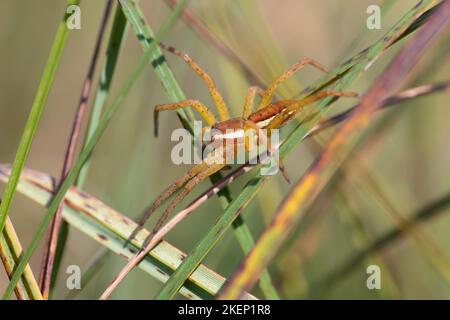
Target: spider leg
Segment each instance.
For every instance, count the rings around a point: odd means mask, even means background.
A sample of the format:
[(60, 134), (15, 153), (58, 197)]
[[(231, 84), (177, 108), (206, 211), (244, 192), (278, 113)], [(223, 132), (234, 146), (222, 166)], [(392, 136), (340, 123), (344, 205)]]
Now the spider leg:
[(152, 231), (143, 244), (141, 248), (145, 248), (152, 238), (159, 230), (164, 224), (170, 214), (179, 203), (201, 182), (213, 174), (222, 169), (226, 165), (222, 164), (217, 164), (208, 166), (206, 163), (201, 163), (202, 167), (204, 170), (200, 172), (191, 179), (177, 195), (172, 201), (166, 209), (154, 227)]
[(161, 44), (161, 48), (162, 48), (182, 58), (202, 79), (208, 88), (219, 113), (219, 116), (222, 121), (230, 119), (230, 114), (228, 108), (212, 77), (207, 74), (189, 55), (183, 52), (178, 50), (173, 47)]
[(274, 117), (266, 127), (269, 131), (270, 136), (270, 129), (280, 128), (281, 126), (293, 117), (307, 105), (311, 104), (325, 97), (331, 96), (340, 97), (358, 97), (359, 95), (354, 92), (341, 92), (334, 90), (324, 90), (300, 100), (295, 100), (289, 101), (289, 104), (278, 114)]
[(327, 73), (329, 72), (329, 69), (316, 61), (310, 58), (303, 58), (289, 68), (278, 77), (273, 82), (265, 91), (262, 97), (258, 106), (258, 110), (269, 105), (277, 88), (280, 84), (288, 79), (294, 75), (298, 71), (307, 65), (311, 65), (324, 72)]
[(248, 118), (253, 111), (254, 103), (256, 95), (257, 94), (261, 96), (264, 94), (264, 90), (261, 88), (257, 86), (250, 86), (248, 89), (243, 109), (243, 119), (248, 119)]
[(166, 110), (172, 110), (189, 107), (190, 106), (194, 107), (194, 108), (210, 126), (217, 122), (215, 117), (209, 109), (209, 108), (199, 101), (197, 100), (186, 100), (175, 103), (157, 105), (154, 110), (154, 133), (156, 137), (158, 135), (159, 119), (159, 112)]
[(202, 171), (205, 170), (205, 165), (207, 165), (203, 162), (193, 167), (184, 175), (178, 179), (166, 188), (155, 200), (141, 215), (137, 223), (138, 225), (129, 237), (130, 241), (133, 239), (153, 213), (163, 202), (175, 193), (184, 185), (190, 180)]

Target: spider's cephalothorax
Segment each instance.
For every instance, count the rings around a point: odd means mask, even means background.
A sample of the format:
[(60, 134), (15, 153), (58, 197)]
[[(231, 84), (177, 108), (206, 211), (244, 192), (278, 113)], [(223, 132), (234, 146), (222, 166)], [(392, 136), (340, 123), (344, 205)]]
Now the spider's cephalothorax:
[[(161, 45), (162, 48), (179, 56), (200, 76), (208, 88), (217, 109), (220, 121), (218, 121), (210, 109), (198, 100), (187, 100), (169, 104), (157, 105), (154, 111), (155, 135), (158, 131), (158, 116), (160, 111), (192, 107), (198, 112), (207, 123), (209, 127), (204, 128), (203, 132), (210, 130), (214, 131), (212, 138), (216, 140), (236, 141), (249, 130), (254, 130), (258, 143), (268, 143), (271, 130), (279, 128), (292, 118), (307, 105), (328, 96), (343, 97), (357, 97), (357, 93), (349, 92), (341, 92), (333, 90), (326, 90), (320, 91), (298, 100), (283, 100), (272, 103), (272, 99), (278, 86), (306, 65), (311, 65), (324, 72), (328, 72), (327, 68), (312, 59), (306, 58), (300, 60), (275, 79), (266, 90), (256, 86), (249, 87), (244, 104), (242, 117), (232, 119), (222, 96), (216, 86), (212, 78), (195, 62), (187, 54), (169, 46)], [(169, 205), (156, 225), (150, 237), (159, 230), (170, 213), (178, 204), (195, 186), (208, 177), (226, 167), (225, 161), (218, 163), (204, 161), (193, 167), (183, 176), (170, 185), (154, 202), (145, 212), (140, 222), (141, 227), (151, 214), (169, 197), (179, 191), (179, 192)], [(256, 94), (261, 97), (255, 112), (254, 105)], [(281, 162), (278, 162), (284, 177), (288, 180)], [(218, 156), (225, 156), (230, 150), (222, 150)], [(235, 148), (234, 143), (228, 143), (226, 148)], [(247, 151), (252, 144), (246, 143)], [(262, 134), (260, 129), (265, 129), (266, 134)], [(270, 151), (270, 146), (266, 146)]]

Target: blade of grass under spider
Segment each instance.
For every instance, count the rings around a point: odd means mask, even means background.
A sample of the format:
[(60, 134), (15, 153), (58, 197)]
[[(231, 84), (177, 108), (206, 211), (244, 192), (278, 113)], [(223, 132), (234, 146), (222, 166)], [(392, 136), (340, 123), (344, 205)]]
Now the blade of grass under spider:
[(450, 2), (446, 1), (433, 15), (420, 31), (404, 46), (400, 52), (379, 77), (363, 97), (359, 107), (329, 141), (321, 154), (296, 184), (281, 205), (271, 223), (261, 235), (257, 243), (230, 280), (221, 291), (219, 299), (237, 299), (243, 291), (247, 290), (253, 286), (261, 270), (271, 261), (291, 230), (298, 222), (309, 207), (353, 149), (361, 134), (368, 125), (372, 115), (381, 105), (383, 100), (388, 93), (396, 89), (401, 81), (406, 77), (435, 37), (443, 31), (450, 21)]
[[(11, 276), (18, 260), (22, 253), (22, 247), (9, 217), (7, 218), (4, 229), (3, 234), (0, 238), (0, 257), (4, 265), (6, 271), (9, 277)], [(15, 289), (17, 299), (22, 300), (43, 300), (43, 298), (36, 280), (29, 265), (27, 265), (22, 276)]]
[[(21, 172), (25, 164), (35, 133), (39, 125), (40, 120), (49, 93), (54, 80), (55, 76), (67, 39), (69, 30), (66, 26), (66, 19), (70, 16), (66, 13), (63, 19), (60, 23), (41, 79), (27, 120), (13, 164), (13, 169), (12, 174), (5, 188), (3, 199), (0, 205), (0, 234), (4, 227), (8, 213), (14, 197), (17, 184), (20, 178)], [(68, 0), (67, 5), (75, 5), (80, 2), (77, 0)]]
[[(146, 49), (149, 45), (149, 39), (153, 39), (153, 32), (146, 21), (145, 17), (136, 2), (132, 0), (122, 0), (120, 3), (126, 16), (142, 46)], [(155, 71), (167, 93), (169, 99), (174, 102), (185, 100), (186, 98), (162, 54), (161, 50), (157, 48), (154, 54), (153, 61), (158, 63), (154, 65)], [(248, 250), (254, 245), (254, 240), (249, 228), (240, 217), (233, 224), (236, 237), (244, 253), (248, 253)], [(260, 284), (261, 289), (267, 298), (272, 299), (279, 299), (279, 295), (273, 285), (270, 276), (265, 270), (261, 276)], [(221, 206), (225, 209), (232, 200), (226, 187), (219, 194), (219, 201)], [(191, 129), (189, 123), (185, 121), (185, 114), (182, 109), (178, 110), (183, 125), (188, 126), (187, 129)], [(216, 174), (211, 178), (212, 184), (223, 176)], [(190, 107), (187, 114), (190, 120), (196, 119), (195, 118)]]
[[(109, 207), (101, 201), (77, 188), (72, 188), (66, 193), (63, 217), (69, 224), (101, 244), (115, 254), (130, 259), (140, 247), (150, 231), (146, 230), (130, 243), (129, 236), (137, 226), (135, 222), (114, 209)], [(185, 257), (184, 253), (166, 241), (163, 241), (157, 246), (151, 252), (139, 266), (145, 272), (156, 279), (163, 282), (167, 281), (171, 272), (180, 264)], [(225, 278), (202, 264), (191, 277), (180, 293), (188, 299), (210, 299), (214, 296), (225, 281)], [(25, 168), (18, 185), (18, 191), (43, 206), (47, 205), (51, 200), (55, 186), (55, 179), (49, 175)], [(8, 166), (1, 165), (0, 170), (0, 180), (7, 181), (10, 171)], [(247, 294), (245, 299), (256, 299), (253, 295)]]
[[(379, 40), (373, 45), (331, 72), (325, 81), (321, 81), (307, 90), (310, 92), (316, 91), (337, 79), (334, 89), (341, 90), (347, 86), (362, 72), (376, 60), (381, 54), (388, 47), (411, 26), (418, 17), (436, 3), (436, 1), (428, 0), (420, 3), (405, 15), (388, 31), (384, 37)], [(174, 273), (158, 294), (156, 299), (169, 299), (173, 297), (181, 286), (189, 274), (192, 273), (206, 255), (212, 248), (218, 239), (223, 233), (216, 235), (209, 232), (192, 251), (196, 256), (189, 254), (182, 264)], [(318, 104), (320, 112), (317, 115), (302, 123), (291, 133), (281, 146), (280, 151), (280, 157), (283, 158), (299, 143), (318, 122), (322, 116), (326, 114), (327, 107), (332, 99), (325, 99)], [(248, 200), (244, 197), (237, 197), (227, 208), (222, 216), (223, 220), (218, 221), (214, 228), (226, 229), (228, 221), (224, 217), (232, 218), (237, 216), (236, 211)], [(254, 193), (248, 191), (257, 191), (259, 186), (265, 181), (267, 177), (262, 176), (258, 176), (249, 182), (240, 193), (252, 198)]]
[(35, 236), (30, 245), (24, 253), (22, 258), (19, 263), (3, 296), (4, 299), (9, 299), (12, 293), (14, 288), (39, 241), (52, 218), (69, 187), (73, 184), (83, 164), (88, 158), (102, 135), (115, 112), (122, 103), (136, 80), (150, 59), (154, 49), (162, 38), (175, 23), (182, 10), (187, 3), (185, 0), (174, 10), (164, 22), (154, 40), (154, 42), (145, 52), (138, 64), (118, 93), (110, 107), (106, 110), (97, 128), (77, 159), (49, 206), (49, 209), (42, 222), (39, 226)]

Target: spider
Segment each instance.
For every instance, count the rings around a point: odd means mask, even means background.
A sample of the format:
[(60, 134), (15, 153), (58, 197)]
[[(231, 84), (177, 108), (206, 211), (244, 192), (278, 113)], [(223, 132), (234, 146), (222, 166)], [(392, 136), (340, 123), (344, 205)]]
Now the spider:
[[(272, 103), (273, 97), (278, 86), (292, 76), (306, 65), (310, 65), (326, 73), (330, 72), (328, 68), (310, 58), (301, 59), (276, 78), (269, 87), (265, 90), (257, 86), (250, 86), (245, 97), (242, 116), (235, 118), (231, 118), (229, 110), (221, 94), (217, 88), (214, 81), (189, 55), (170, 46), (160, 44), (162, 48), (182, 58), (201, 78), (207, 87), (211, 95), (218, 112), (220, 122), (207, 106), (197, 100), (186, 100), (174, 103), (156, 105), (154, 112), (155, 137), (158, 133), (158, 116), (161, 111), (181, 109), (192, 106), (207, 123), (208, 127), (203, 128), (203, 132), (214, 129), (216, 133), (212, 135), (212, 140), (218, 139), (228, 142), (227, 147), (219, 148), (219, 152), (215, 153), (214, 157), (226, 157), (228, 151), (235, 156), (236, 136), (228, 137), (227, 130), (232, 130), (243, 135), (250, 130), (255, 130), (258, 143), (270, 144), (268, 139), (272, 129), (277, 129), (284, 125), (306, 106), (328, 96), (343, 97), (357, 97), (358, 93), (350, 92), (341, 92), (333, 90), (323, 90), (301, 99), (282, 100)], [(156, 209), (166, 200), (174, 194), (179, 192), (166, 209), (154, 228), (146, 242), (160, 229), (169, 215), (180, 202), (202, 181), (227, 166), (226, 162), (212, 163), (205, 158), (201, 163), (195, 165), (184, 175), (167, 187), (144, 213), (138, 223), (139, 227), (133, 232), (132, 239)], [(278, 160), (279, 168), (285, 179), (289, 181), (282, 162)], [(248, 152), (252, 148), (252, 144), (245, 140), (245, 148)], [(254, 107), (257, 94), (261, 97), (255, 112)], [(267, 129), (268, 135), (261, 135), (259, 129)]]
[[(273, 129), (277, 129), (284, 125), (306, 106), (327, 96), (342, 97), (357, 97), (358, 93), (329, 90), (323, 90), (312, 94), (302, 99), (282, 100), (272, 103), (272, 99), (278, 86), (305, 66), (310, 65), (328, 74), (328, 69), (313, 59), (305, 58), (297, 62), (276, 78), (266, 90), (256, 86), (249, 87), (244, 104), (242, 117), (232, 118), (223, 98), (212, 79), (190, 56), (172, 47), (161, 44), (162, 48), (182, 58), (201, 78), (206, 85), (216, 106), (220, 121), (218, 121), (210, 109), (198, 100), (188, 100), (156, 106), (154, 112), (155, 136), (158, 132), (158, 120), (159, 112), (167, 110), (173, 110), (192, 106), (202, 117), (209, 126), (202, 129), (202, 135), (210, 130), (212, 141), (217, 140), (216, 147), (218, 151), (207, 155), (202, 162), (193, 166), (188, 172), (166, 188), (143, 214), (137, 226), (130, 236), (128, 241), (132, 240), (141, 229), (152, 213), (167, 199), (178, 192), (143, 243), (138, 253), (131, 258), (102, 295), (100, 299), (106, 299), (125, 276), (148, 254), (155, 244), (151, 245), (151, 241), (163, 226), (169, 215), (174, 209), (199, 183), (215, 173), (228, 166), (226, 159), (228, 155), (235, 156), (238, 143), (244, 146), (246, 151), (250, 151), (254, 146), (253, 142), (265, 144), (270, 154), (272, 147), (269, 138)], [(246, 133), (253, 130), (256, 134), (255, 141), (247, 140)], [(278, 165), (285, 179), (289, 181), (282, 162), (278, 160)], [(256, 96), (261, 96), (256, 111), (253, 112)], [(266, 129), (267, 133), (260, 133), (261, 129)], [(235, 137), (244, 137), (243, 142)], [(221, 161), (207, 161), (212, 159)], [(228, 133), (231, 128), (232, 134)]]

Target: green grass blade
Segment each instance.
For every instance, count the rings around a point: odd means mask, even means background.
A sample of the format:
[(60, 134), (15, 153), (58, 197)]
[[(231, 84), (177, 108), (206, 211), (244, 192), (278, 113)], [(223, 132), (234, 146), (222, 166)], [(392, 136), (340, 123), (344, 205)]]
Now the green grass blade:
[[(41, 79), (37, 91), (36, 95), (27, 120), (18, 149), (13, 164), (12, 174), (8, 182), (4, 193), (3, 200), (0, 205), (0, 234), (4, 227), (8, 213), (14, 197), (17, 184), (20, 178), (21, 172), (25, 164), (35, 133), (39, 125), (40, 120), (49, 93), (54, 80), (55, 76), (66, 42), (68, 34), (68, 29), (66, 25), (67, 14), (65, 14), (63, 19), (60, 23)], [(67, 5), (74, 5), (80, 2), (76, 0), (69, 0)]]
[[(149, 46), (149, 39), (153, 39), (153, 32), (146, 21), (145, 17), (136, 2), (132, 0), (124, 0), (120, 2), (125, 15), (132, 27), (137, 37), (144, 49)], [(166, 92), (169, 99), (174, 102), (185, 100), (186, 98), (159, 48), (154, 51), (153, 61), (158, 62), (154, 64), (155, 73), (159, 78)], [(237, 239), (242, 249), (244, 254), (248, 253), (255, 242), (249, 228), (239, 216), (233, 224), (233, 228)], [(268, 299), (280, 299), (278, 294), (272, 283), (269, 273), (266, 269), (261, 276), (260, 285), (262, 291)], [(193, 131), (188, 121), (195, 119), (190, 107), (189, 109), (179, 109), (177, 112), (183, 124), (189, 130)], [(232, 200), (229, 194), (229, 190), (225, 187), (219, 194), (220, 204), (224, 210)], [(210, 179), (213, 183), (221, 178), (221, 174), (216, 174)]]
[(89, 157), (106, 128), (108, 124), (115, 112), (122, 103), (132, 86), (138, 78), (141, 72), (147, 64), (157, 44), (174, 24), (181, 13), (187, 1), (182, 1), (164, 22), (160, 30), (154, 40), (153, 44), (146, 50), (139, 63), (120, 90), (110, 107), (106, 110), (98, 126), (78, 158), (50, 204), (49, 209), (42, 222), (39, 226), (35, 236), (27, 249), (24, 253), (22, 258), (16, 269), (4, 294), (2, 299), (8, 299), (11, 297), (13, 290), (32, 254), (37, 246), (38, 242), (44, 233), (48, 224), (49, 224), (65, 194), (69, 188), (74, 182), (84, 163)]
[[(358, 75), (374, 62), (383, 52), (387, 48), (413, 24), (416, 18), (426, 11), (438, 1), (422, 1), (405, 15), (389, 30), (385, 36), (376, 42), (369, 48), (354, 57), (332, 72), (328, 78), (324, 81), (323, 80), (308, 90), (314, 92), (324, 87), (337, 78), (336, 84), (332, 87), (337, 90), (342, 90), (354, 81)], [(173, 297), (186, 279), (212, 248), (224, 231), (213, 238), (208, 234), (201, 240), (181, 266), (177, 269), (169, 280), (161, 290), (157, 296), (158, 299), (169, 299)], [(283, 158), (294, 148), (328, 111), (328, 106), (333, 99), (324, 99), (318, 106), (318, 112), (307, 120), (301, 123), (288, 137), (281, 146), (280, 151), (280, 157)], [(229, 225), (229, 221), (236, 217), (238, 212), (241, 207), (247, 204), (249, 200), (253, 197), (263, 182), (268, 177), (258, 176), (249, 182), (240, 193), (242, 194), (233, 201), (213, 228), (221, 230), (226, 229)], [(196, 256), (191, 257), (192, 253)]]
[[(151, 58), (154, 70), (160, 81), (169, 99), (173, 102), (185, 100), (186, 98), (180, 86), (176, 80), (159, 46), (154, 51)], [(124, 14), (136, 35), (137, 38), (144, 50), (149, 47), (155, 34), (149, 26), (144, 15), (140, 9), (136, 1), (132, 0), (119, 1)], [(187, 129), (192, 129), (187, 120), (194, 120), (195, 116), (190, 108), (185, 110), (181, 109), (177, 110), (177, 112)]]

